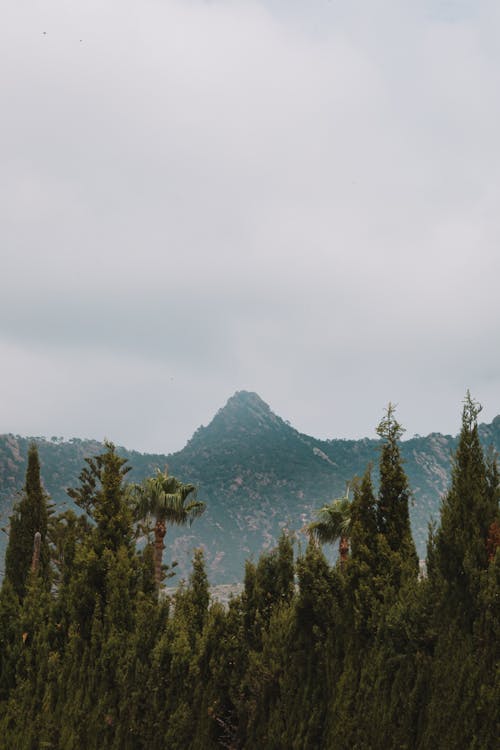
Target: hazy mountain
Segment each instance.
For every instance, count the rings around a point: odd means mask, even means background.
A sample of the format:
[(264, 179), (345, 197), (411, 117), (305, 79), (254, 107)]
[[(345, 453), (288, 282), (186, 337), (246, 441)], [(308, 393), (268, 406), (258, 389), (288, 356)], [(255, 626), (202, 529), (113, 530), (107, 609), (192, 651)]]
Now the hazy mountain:
[[(234, 394), (207, 427), (200, 427), (182, 450), (168, 456), (144, 454), (120, 448), (119, 452), (128, 458), (133, 468), (129, 475), (131, 481), (137, 481), (167, 464), (171, 473), (198, 486), (198, 496), (208, 504), (206, 514), (188, 529), (168, 529), (166, 561), (179, 560), (179, 576), (187, 574), (193, 548), (201, 545), (205, 548), (210, 578), (214, 582), (231, 582), (242, 578), (245, 559), (273, 546), (282, 527), (296, 531), (298, 541), (304, 544), (306, 539), (299, 531), (321, 504), (344, 493), (346, 480), (363, 473), (368, 463), (373, 461), (375, 481), (378, 440), (319, 440), (300, 433), (270, 410), (257, 394), (242, 391)], [(402, 450), (414, 497), (411, 513), (414, 533), (420, 557), (424, 557), (428, 522), (431, 516), (438, 517), (440, 497), (446, 488), (449, 475), (451, 454), (456, 445), (456, 437), (435, 433), (403, 441)], [(35, 438), (39, 446), (43, 480), (55, 503), (70, 503), (64, 488), (75, 485), (85, 456), (101, 451), (102, 445), (96, 441)], [(5, 526), (16, 491), (22, 488), (29, 438), (3, 434), (0, 438), (0, 505)], [(500, 446), (500, 417), (496, 417), (491, 424), (480, 426), (482, 441), (498, 450)], [(7, 536), (1, 534), (2, 552)]]

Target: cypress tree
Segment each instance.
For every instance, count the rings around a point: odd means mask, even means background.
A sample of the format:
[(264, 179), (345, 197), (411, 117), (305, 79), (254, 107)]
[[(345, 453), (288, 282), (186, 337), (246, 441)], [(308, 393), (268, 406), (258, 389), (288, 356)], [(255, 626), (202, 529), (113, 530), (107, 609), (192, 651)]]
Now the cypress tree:
[(498, 636), (499, 632), (498, 553), (492, 549), (491, 529), (498, 515), (498, 473), (493, 459), (486, 462), (480, 442), (477, 419), (481, 409), (467, 391), (462, 416), (462, 426), (457, 449), (453, 462), (450, 488), (442, 503), (440, 528), (430, 536), (428, 561), (429, 591), (433, 607), (432, 629), (435, 633), (429, 682), (428, 704), (424, 718), (421, 747), (425, 750), (434, 746), (438, 736), (442, 745), (455, 750), (466, 747), (488, 750), (498, 745), (498, 702), (499, 698), (498, 667), (499, 659)]
[(371, 550), (374, 548), (378, 531), (377, 522), (377, 509), (371, 476), (371, 467), (368, 467), (360, 483), (355, 485), (354, 498), (351, 505), (351, 548), (353, 557), (358, 557), (364, 554), (365, 550)]
[(452, 469), (451, 486), (443, 501), (441, 511), (441, 525), (436, 534), (433, 561), (447, 585), (449, 602), (458, 606), (470, 621), (473, 614), (473, 604), (479, 583), (479, 573), (487, 568), (491, 551), (488, 541), (492, 526), (498, 516), (498, 474), (494, 463), (486, 464), (479, 437), (477, 419), (482, 407), (467, 393), (463, 408), (461, 433)]
[(411, 531), (409, 512), (409, 500), (411, 495), (399, 447), (399, 442), (404, 430), (394, 417), (395, 407), (389, 402), (385, 417), (381, 421), (376, 430), (378, 434), (384, 441), (382, 445), (379, 465), (380, 475), (380, 481), (377, 505), (377, 523), (379, 532), (386, 538), (390, 550), (401, 554), (402, 564), (411, 573), (416, 573), (418, 566), (418, 561)]
[(21, 648), (21, 641), (20, 605), (10, 580), (6, 579), (0, 591), (0, 701), (7, 699), (10, 691), (15, 685), (16, 666), (18, 661)]
[(388, 554), (387, 541), (378, 531), (377, 518), (377, 501), (374, 494), (370, 467), (368, 467), (360, 483), (356, 485), (352, 505), (351, 557), (346, 570), (347, 584), (346, 590), (350, 605), (343, 616), (350, 619), (349, 637), (356, 640), (356, 649), (360, 649), (362, 644), (372, 639), (376, 630), (380, 602), (384, 599), (386, 564)]
[[(220, 603), (215, 602), (211, 605), (205, 626), (198, 644), (195, 668), (196, 677), (195, 696), (193, 703), (196, 707), (195, 718), (197, 729), (193, 744), (193, 750), (207, 750), (213, 747), (241, 747), (240, 740), (242, 724), (246, 724), (246, 712), (247, 700), (242, 700), (241, 679), (246, 672), (248, 661), (248, 645), (243, 635), (243, 621), (241, 605), (241, 597), (230, 599), (227, 612)], [(242, 714), (238, 717), (237, 706), (242, 707)]]
[(378, 525), (379, 531), (385, 535), (392, 550), (397, 551), (411, 538), (411, 534), (408, 505), (410, 494), (407, 478), (403, 468), (399, 446), (399, 442), (404, 430), (395, 418), (395, 407), (389, 402), (385, 417), (381, 421), (376, 429), (377, 433), (384, 441), (381, 448), (379, 468), (380, 472), (380, 483), (377, 507)]
[(207, 616), (210, 598), (208, 580), (205, 568), (203, 550), (199, 548), (195, 550), (193, 561), (193, 569), (190, 576), (188, 592), (192, 608), (192, 614), (191, 618), (192, 626), (197, 633), (201, 633)]
[[(278, 547), (261, 555), (254, 570), (251, 565), (247, 565), (245, 581), (245, 594), (249, 594), (247, 601), (249, 605), (255, 607), (253, 614), (255, 620), (250, 625), (253, 630), (255, 639), (252, 644), (256, 647), (260, 647), (260, 638), (264, 629), (268, 626), (272, 612), (281, 604), (289, 602), (293, 596), (294, 584), (293, 546), (291, 538), (283, 532), (278, 543)], [(252, 583), (252, 575), (256, 576)]]
[(46, 583), (49, 577), (50, 559), (47, 533), (49, 512), (47, 503), (48, 497), (42, 486), (40, 475), (40, 465), (37, 447), (35, 443), (31, 443), (29, 449), (25, 485), (20, 501), (15, 505), (13, 514), (10, 519), (9, 541), (5, 557), (6, 579), (10, 580), (15, 591), (20, 598), (24, 597), (33, 559), (35, 535), (40, 534), (39, 562), (37, 568), (37, 572)]

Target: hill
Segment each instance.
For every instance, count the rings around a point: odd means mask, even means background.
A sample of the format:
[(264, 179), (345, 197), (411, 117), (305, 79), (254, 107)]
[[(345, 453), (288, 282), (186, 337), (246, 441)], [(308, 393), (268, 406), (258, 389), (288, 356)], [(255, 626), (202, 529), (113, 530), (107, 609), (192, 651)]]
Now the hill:
[[(374, 439), (352, 440), (319, 440), (299, 432), (272, 411), (257, 394), (241, 391), (234, 394), (206, 427), (200, 427), (182, 450), (169, 455), (145, 454), (120, 448), (119, 453), (128, 459), (133, 468), (127, 478), (138, 481), (167, 464), (171, 473), (198, 486), (198, 496), (207, 503), (207, 513), (189, 529), (168, 529), (166, 562), (178, 559), (180, 576), (186, 576), (193, 547), (204, 546), (209, 574), (212, 583), (229, 583), (242, 578), (245, 559), (273, 546), (283, 527), (296, 531), (298, 540), (306, 543), (300, 530), (320, 505), (344, 493), (345, 482), (363, 473), (368, 463), (376, 463), (379, 440)], [(446, 490), (450, 469), (450, 456), (456, 445), (456, 436), (432, 434), (403, 441), (402, 452), (414, 497), (411, 509), (412, 526), (420, 557), (424, 557), (428, 522), (433, 515), (437, 519), (441, 494)], [(38, 443), (44, 484), (57, 505), (72, 504), (65, 492), (67, 486), (75, 486), (86, 456), (98, 453), (103, 445), (96, 441), (34, 438)], [(22, 487), (30, 438), (3, 434), (0, 438), (0, 512), (5, 526), (17, 491)], [(484, 445), (500, 450), (500, 416), (479, 427)], [(7, 536), (0, 534), (2, 559)]]

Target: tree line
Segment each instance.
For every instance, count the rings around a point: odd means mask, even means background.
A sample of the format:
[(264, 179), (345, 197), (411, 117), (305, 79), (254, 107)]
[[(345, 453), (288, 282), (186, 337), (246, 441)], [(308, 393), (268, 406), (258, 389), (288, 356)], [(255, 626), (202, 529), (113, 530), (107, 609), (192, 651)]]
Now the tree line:
[[(68, 492), (85, 513), (55, 513), (43, 489), (36, 445), (30, 449), (24, 490), (11, 518), (4, 579), (0, 594), (0, 746), (25, 750), (43, 748), (113, 750), (207, 750), (211, 748), (288, 750), (447, 749), (495, 750), (500, 732), (500, 556), (499, 477), (495, 457), (484, 454), (477, 432), (478, 406), (469, 395), (465, 399), (460, 437), (448, 492), (443, 499), (439, 524), (430, 528), (425, 575), (419, 567), (410, 528), (408, 506), (411, 495), (400, 454), (401, 429), (391, 405), (377, 430), (381, 439), (377, 483), (370, 468), (347, 488), (346, 496), (323, 507), (307, 529), (309, 542), (297, 555), (293, 535), (283, 533), (275, 549), (246, 564), (243, 591), (225, 607), (211, 599), (201, 549), (195, 552), (191, 577), (169, 598), (162, 591), (162, 582), (173, 572), (163, 565), (164, 539), (168, 523), (188, 524), (204, 511), (193, 487), (159, 471), (140, 485), (126, 484), (127, 464), (109, 443), (104, 453), (87, 461), (78, 486)], [(340, 541), (339, 561), (332, 567), (324, 557), (321, 544)]]

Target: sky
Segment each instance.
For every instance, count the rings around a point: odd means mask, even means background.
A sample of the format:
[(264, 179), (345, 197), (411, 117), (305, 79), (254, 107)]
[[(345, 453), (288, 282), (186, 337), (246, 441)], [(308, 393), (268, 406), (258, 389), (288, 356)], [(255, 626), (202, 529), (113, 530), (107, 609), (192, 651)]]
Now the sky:
[(206, 423), (236, 390), (255, 390), (273, 410), (303, 432), (322, 438), (372, 436), (387, 402), (395, 402), (408, 435), (458, 431), (462, 401), (467, 387), (482, 404), (484, 422), (500, 413), (500, 211), (500, 4), (493, 0), (139, 0), (18, 0), (3, 9), (0, 35), (0, 431), (26, 435), (104, 438), (140, 451), (168, 452), (180, 449), (198, 426)]

